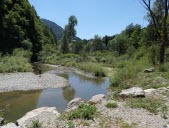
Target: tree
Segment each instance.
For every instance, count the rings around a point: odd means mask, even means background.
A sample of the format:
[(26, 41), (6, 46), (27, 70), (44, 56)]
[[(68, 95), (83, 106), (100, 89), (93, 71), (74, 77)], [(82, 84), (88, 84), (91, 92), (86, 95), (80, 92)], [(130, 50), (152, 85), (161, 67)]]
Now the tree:
[(47, 36), (52, 34), (50, 32), (48, 29), (48, 33), (45, 33), (44, 28), (35, 10), (28, 1), (29, 0), (0, 0), (0, 48), (0, 52), (4, 53), (12, 54), (14, 49), (17, 48), (23, 48), (32, 52), (32, 61), (36, 61), (39, 53), (42, 49), (42, 47), (46, 42), (50, 42), (54, 43), (52, 40), (51, 36)]
[(117, 51), (119, 55), (125, 54), (128, 47), (127, 44), (128, 46), (128, 38), (125, 34), (121, 34), (119, 35), (118, 35), (113, 39), (109, 42), (109, 48), (113, 50), (113, 51)]
[(97, 51), (101, 51), (105, 49), (105, 45), (103, 44), (100, 36), (96, 35), (95, 35), (93, 40), (91, 42), (91, 50), (92, 52)]
[(68, 43), (70, 43), (72, 39), (76, 36), (76, 32), (75, 27), (77, 24), (78, 23), (76, 17), (74, 16), (70, 16), (68, 20), (68, 24), (66, 25), (64, 29), (63, 34), (61, 41), (60, 51), (63, 53), (67, 53), (69, 51), (68, 47)]
[(152, 24), (154, 28), (154, 35), (156, 39), (157, 43), (158, 42), (160, 46), (160, 64), (163, 64), (164, 62), (165, 49), (168, 44), (168, 33), (167, 22), (169, 7), (169, 1), (167, 0), (156, 0), (154, 3), (153, 8), (151, 4), (152, 4), (152, 0), (141, 0), (141, 2), (145, 8), (149, 13), (149, 20), (150, 24)]

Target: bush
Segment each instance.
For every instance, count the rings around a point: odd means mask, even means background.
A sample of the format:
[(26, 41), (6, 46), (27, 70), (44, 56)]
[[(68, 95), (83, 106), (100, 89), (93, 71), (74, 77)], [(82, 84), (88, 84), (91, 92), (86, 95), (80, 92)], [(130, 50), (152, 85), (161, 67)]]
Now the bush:
[(105, 77), (106, 76), (104, 71), (101, 69), (96, 71), (95, 72), (95, 76), (98, 77)]
[(161, 65), (160, 65), (158, 70), (161, 72), (168, 72), (169, 70), (169, 63), (165, 63)]
[[(120, 87), (121, 89), (128, 88), (129, 83), (131, 86), (134, 83), (134, 84), (138, 82), (138, 77), (139, 77), (138, 75), (141, 71), (142, 73), (144, 69), (150, 66), (149, 62), (148, 62), (147, 58), (143, 58), (140, 60), (136, 60), (124, 61), (120, 64), (124, 65), (121, 67), (120, 65), (120, 68), (116, 69), (116, 73), (115, 74), (111, 79), (111, 81), (110, 86), (115, 87)], [(130, 84), (131, 82), (132, 84)]]
[(117, 108), (118, 107), (117, 103), (113, 102), (108, 102), (106, 105), (107, 108)]
[(99, 66), (101, 65), (94, 63), (89, 63), (91, 62), (87, 63), (89, 62), (84, 62), (82, 63), (77, 63), (76, 66), (77, 68), (86, 72), (92, 73), (97, 77), (105, 77), (106, 76), (105, 72), (102, 68), (102, 66)]
[(81, 118), (89, 120), (94, 118), (94, 116), (96, 112), (96, 107), (92, 105), (85, 103), (81, 103), (83, 104), (80, 104), (78, 108), (72, 111), (68, 114), (68, 119), (72, 120), (73, 119)]
[(26, 51), (22, 49), (15, 49), (12, 56), (6, 55), (4, 56), (0, 56), (0, 73), (11, 72), (25, 72), (32, 71), (32, 67), (30, 63), (29, 62), (30, 52), (28, 51)]

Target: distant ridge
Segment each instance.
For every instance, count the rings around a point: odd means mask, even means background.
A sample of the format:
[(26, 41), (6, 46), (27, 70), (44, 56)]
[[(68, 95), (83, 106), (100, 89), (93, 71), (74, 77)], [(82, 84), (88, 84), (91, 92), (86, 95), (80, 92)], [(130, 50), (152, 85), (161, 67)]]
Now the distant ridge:
[[(45, 19), (41, 19), (41, 22), (45, 24), (51, 29), (52, 29), (53, 32), (57, 39), (58, 40), (60, 40), (62, 37), (63, 28), (55, 23), (55, 22)], [(82, 40), (78, 37), (75, 37), (75, 40)]]

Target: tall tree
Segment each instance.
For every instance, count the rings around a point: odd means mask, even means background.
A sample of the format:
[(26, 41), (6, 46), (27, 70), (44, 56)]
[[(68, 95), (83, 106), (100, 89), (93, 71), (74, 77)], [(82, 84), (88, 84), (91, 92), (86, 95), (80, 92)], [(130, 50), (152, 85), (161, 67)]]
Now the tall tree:
[(163, 64), (164, 62), (165, 53), (165, 49), (168, 44), (168, 33), (167, 22), (169, 7), (169, 0), (156, 0), (154, 3), (153, 8), (152, 5), (152, 0), (141, 0), (141, 2), (145, 8), (149, 13), (150, 20), (149, 18), (150, 25), (151, 24), (152, 24), (154, 28), (154, 35), (156, 39), (156, 40), (160, 45), (160, 63)]
[(72, 39), (76, 36), (76, 32), (75, 27), (76, 26), (78, 22), (75, 16), (70, 16), (68, 20), (68, 24), (66, 25), (64, 29), (63, 34), (61, 41), (60, 51), (63, 53), (67, 53), (69, 51), (68, 47), (68, 43), (70, 43)]
[(96, 51), (100, 51), (105, 50), (105, 46), (102, 42), (101, 37), (97, 35), (95, 35), (93, 40), (91, 42), (91, 49), (89, 49), (93, 52)]
[(32, 55), (32, 61), (36, 61), (38, 56), (38, 54), (41, 50), (42, 49), (42, 45), (47, 42), (51, 42), (54, 43), (50, 37), (53, 37), (51, 36), (47, 36), (52, 34), (50, 32), (48, 29), (48, 34), (43, 30), (45, 29), (42, 24), (35, 10), (28, 1), (29, 0), (0, 0), (0, 48), (0, 52), (4, 53), (8, 53), (11, 54), (15, 48), (19, 48), (21, 47), (27, 50), (29, 49), (33, 54)]

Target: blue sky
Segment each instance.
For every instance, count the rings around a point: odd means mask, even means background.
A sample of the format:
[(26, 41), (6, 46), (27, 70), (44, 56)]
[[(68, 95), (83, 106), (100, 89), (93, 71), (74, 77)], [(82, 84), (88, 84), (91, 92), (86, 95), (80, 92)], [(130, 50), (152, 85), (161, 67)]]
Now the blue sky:
[(146, 11), (143, 7), (139, 2), (141, 0), (29, 0), (29, 1), (35, 8), (38, 14), (41, 18), (44, 18), (53, 21), (59, 25), (64, 28), (68, 21), (68, 19), (70, 15), (75, 15), (78, 21), (78, 24), (76, 28), (77, 32), (77, 36), (83, 39), (89, 39), (94, 37), (94, 35), (98, 34), (99, 36), (110, 35), (110, 36), (119, 33), (123, 30), (125, 29), (125, 27), (131, 23), (138, 24), (145, 26), (147, 25), (147, 22), (144, 17), (146, 15)]

